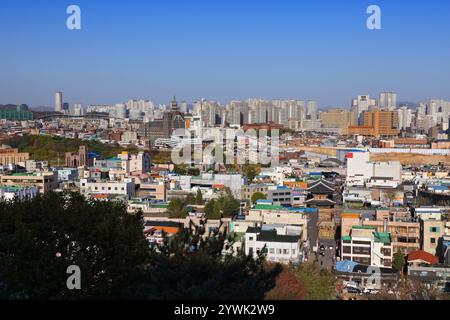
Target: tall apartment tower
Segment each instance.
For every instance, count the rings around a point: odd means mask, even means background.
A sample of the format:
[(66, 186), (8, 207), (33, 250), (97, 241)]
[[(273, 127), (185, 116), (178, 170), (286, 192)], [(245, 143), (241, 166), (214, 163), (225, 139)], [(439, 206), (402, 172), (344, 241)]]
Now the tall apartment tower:
[(63, 108), (63, 101), (62, 103), (63, 97), (63, 93), (61, 92), (56, 92), (55, 95), (55, 112), (62, 112)]
[(351, 109), (354, 114), (354, 125), (361, 125), (363, 120), (361, 116), (362, 116), (363, 112), (368, 111), (372, 108), (377, 106), (377, 102), (376, 99), (371, 99), (369, 95), (361, 95), (357, 97), (358, 98), (352, 100), (352, 107)]
[(390, 92), (382, 92), (380, 95), (379, 103), (379, 107), (384, 110), (392, 111), (396, 109), (397, 105), (397, 94)]
[(308, 101), (306, 105), (306, 115), (309, 120), (311, 120), (316, 121), (318, 117), (318, 105), (316, 101)]
[(75, 104), (74, 107), (74, 116), (82, 116), (83, 114), (83, 108), (81, 104)]

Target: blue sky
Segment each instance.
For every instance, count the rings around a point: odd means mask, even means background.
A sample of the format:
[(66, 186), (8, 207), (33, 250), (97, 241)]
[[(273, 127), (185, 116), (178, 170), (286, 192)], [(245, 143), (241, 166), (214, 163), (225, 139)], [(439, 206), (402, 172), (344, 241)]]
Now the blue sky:
[[(348, 107), (352, 98), (359, 94), (377, 95), (384, 90), (397, 92), (401, 101), (418, 101), (434, 98), (450, 99), (450, 2), (446, 0), (412, 1), (317, 0), (311, 1), (289, 0), (125, 0), (1, 0), (0, 7), (0, 103), (26, 103), (32, 106), (53, 106), (53, 92), (61, 89), (64, 93), (64, 100), (71, 103), (116, 103), (135, 98), (151, 99), (157, 103), (167, 103), (173, 95), (190, 102), (203, 98), (227, 102), (232, 99), (245, 99), (250, 97), (318, 100), (321, 107)], [(79, 5), (82, 12), (82, 31), (69, 31), (66, 27), (66, 8), (73, 3)], [(382, 30), (372, 32), (366, 28), (366, 8), (372, 4), (380, 5), (382, 12)]]

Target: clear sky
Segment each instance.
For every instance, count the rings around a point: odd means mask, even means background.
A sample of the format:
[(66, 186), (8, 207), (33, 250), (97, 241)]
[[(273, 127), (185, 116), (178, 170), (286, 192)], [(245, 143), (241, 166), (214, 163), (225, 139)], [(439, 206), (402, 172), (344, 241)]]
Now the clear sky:
[[(130, 99), (150, 99), (157, 103), (168, 103), (175, 93), (179, 99), (191, 102), (203, 98), (227, 102), (232, 99), (263, 98), (310, 99), (318, 101), (321, 107), (348, 107), (351, 99), (359, 94), (377, 95), (381, 90), (398, 92), (400, 101), (420, 101), (432, 98), (450, 99), (450, 1), (446, 0), (313, 0), (146, 0), (0, 0), (0, 103), (26, 103), (32, 106), (53, 106), (53, 92), (60, 90), (64, 92), (64, 101), (83, 104), (124, 102)], [(66, 8), (72, 4), (80, 5), (82, 15), (82, 30), (70, 32), (66, 27)], [(366, 28), (366, 8), (372, 4), (380, 5), (382, 12), (382, 30), (372, 31)]]

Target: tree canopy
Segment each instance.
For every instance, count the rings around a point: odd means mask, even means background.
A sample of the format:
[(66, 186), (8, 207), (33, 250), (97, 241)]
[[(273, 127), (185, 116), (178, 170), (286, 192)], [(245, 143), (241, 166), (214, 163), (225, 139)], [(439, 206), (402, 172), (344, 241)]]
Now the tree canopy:
[(239, 211), (240, 206), (240, 202), (230, 195), (220, 197), (219, 199), (213, 199), (208, 202), (205, 207), (205, 213), (207, 218), (211, 220), (218, 220), (222, 218), (227, 218), (235, 216)]
[(395, 253), (393, 257), (393, 261), (392, 265), (393, 269), (399, 271), (403, 272), (403, 270), (406, 264), (406, 256), (402, 253)]
[[(226, 231), (215, 231), (206, 235), (205, 221), (198, 226), (192, 225), (173, 237), (166, 237), (163, 243), (156, 248), (149, 246), (143, 231), (143, 219), (141, 213), (131, 214), (127, 213), (126, 207), (120, 203), (89, 201), (79, 194), (63, 194), (49, 193), (31, 200), (0, 203), (0, 299), (66, 300), (71, 299), (232, 299), (262, 299), (275, 285), (275, 280), (281, 269), (278, 265), (267, 265), (263, 258), (256, 259), (240, 254), (223, 254), (224, 249), (231, 249)], [(81, 268), (81, 290), (70, 291), (66, 285), (68, 277), (67, 268), (75, 264)]]
[(259, 192), (255, 192), (257, 193), (254, 193), (251, 199), (252, 203), (255, 204), (259, 200), (266, 200), (267, 198), (268, 197), (264, 194)]
[(185, 202), (183, 200), (177, 199), (173, 199), (169, 204), (167, 208), (167, 211), (169, 215), (169, 218), (176, 219), (183, 219), (187, 217), (188, 213), (187, 207)]

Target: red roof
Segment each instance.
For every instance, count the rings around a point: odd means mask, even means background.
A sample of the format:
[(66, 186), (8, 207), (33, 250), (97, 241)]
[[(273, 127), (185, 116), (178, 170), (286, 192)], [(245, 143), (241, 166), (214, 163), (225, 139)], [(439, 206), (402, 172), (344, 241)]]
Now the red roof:
[(408, 262), (412, 262), (414, 261), (421, 260), (426, 262), (432, 265), (438, 264), (439, 262), (439, 258), (427, 252), (420, 250), (418, 251), (412, 252), (408, 254)]

